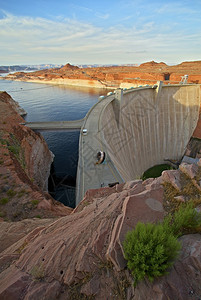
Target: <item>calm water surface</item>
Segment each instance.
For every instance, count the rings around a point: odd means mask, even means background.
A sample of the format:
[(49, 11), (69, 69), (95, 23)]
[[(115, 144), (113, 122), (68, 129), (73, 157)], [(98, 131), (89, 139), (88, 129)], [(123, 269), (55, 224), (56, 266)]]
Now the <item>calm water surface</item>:
[[(56, 86), (44, 84), (30, 83), (4, 80), (0, 80), (0, 91), (6, 91), (24, 108), (27, 113), (25, 120), (28, 121), (51, 121), (74, 120), (83, 118), (91, 107), (97, 102), (99, 96), (107, 94), (110, 90), (100, 89), (64, 86), (60, 85)], [(75, 203), (75, 185), (78, 156), (79, 132), (51, 132), (41, 132), (47, 143), (49, 148), (55, 155), (54, 163), (52, 167), (52, 175), (50, 179), (50, 191), (54, 197), (56, 199), (69, 206), (74, 207)]]

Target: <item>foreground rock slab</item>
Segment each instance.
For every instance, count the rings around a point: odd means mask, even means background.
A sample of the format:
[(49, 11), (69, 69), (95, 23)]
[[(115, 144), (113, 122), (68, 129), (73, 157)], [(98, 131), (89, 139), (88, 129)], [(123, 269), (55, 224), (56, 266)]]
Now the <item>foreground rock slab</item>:
[[(182, 245), (182, 250), (180, 256), (174, 265), (169, 274), (157, 280), (152, 284), (147, 281), (141, 282), (137, 287), (135, 291), (135, 296), (133, 299), (137, 300), (148, 299), (163, 299), (161, 300), (170, 299), (200, 299), (201, 295), (201, 287), (200, 283), (201, 277), (201, 234), (195, 234), (193, 235), (187, 235), (180, 238)], [(145, 298), (149, 296), (149, 298)]]
[(150, 179), (143, 182), (140, 180), (134, 181), (108, 188), (87, 191), (83, 200), (71, 215), (61, 218), (46, 226), (42, 224), (20, 240), (5, 249), (0, 255), (0, 299), (10, 300), (17, 299), (95, 299), (99, 300), (106, 299), (133, 299), (137, 300), (154, 299), (198, 299), (201, 295), (200, 285), (201, 271), (201, 238), (200, 234), (188, 235), (181, 237), (182, 247), (181, 254), (171, 270), (169, 275), (155, 280), (153, 284), (144, 280), (134, 289), (132, 284), (133, 280), (129, 273), (125, 268), (126, 264), (123, 256), (122, 243), (127, 230), (134, 228), (138, 221), (145, 222), (156, 222), (162, 220), (165, 212), (163, 208), (163, 189), (162, 178)]
[[(114, 296), (119, 293), (118, 287), (121, 281), (126, 285), (129, 281), (124, 270), (125, 264), (122, 250), (119, 248), (124, 237), (125, 232), (129, 226), (130, 230), (140, 219), (149, 222), (156, 221), (162, 219), (164, 214), (161, 203), (163, 190), (160, 184), (156, 185), (154, 190), (149, 190), (149, 185), (144, 185), (140, 180), (138, 189), (135, 183), (131, 189), (128, 184), (110, 188), (104, 188), (100, 190), (89, 190), (85, 198), (71, 215), (66, 217), (61, 218), (45, 228), (36, 230), (32, 234), (31, 239), (27, 238), (26, 246), (23, 238), (21, 242), (21, 246), (19, 242), (6, 249), (1, 255), (2, 261), (5, 266), (5, 260), (16, 260), (11, 266), (3, 271), (0, 276), (0, 297), (4, 299), (11, 299), (15, 296), (22, 297), (22, 292), (26, 291), (23, 299), (36, 299), (39, 292), (41, 297), (48, 300), (54, 289), (54, 295), (60, 299), (71, 299), (74, 292), (78, 294), (93, 295), (98, 299), (106, 299), (105, 296), (111, 293)], [(24, 244), (24, 250), (16, 257), (15, 253), (18, 253)], [(136, 205), (136, 209), (132, 214), (131, 209)], [(123, 286), (123, 293), (127, 293)]]

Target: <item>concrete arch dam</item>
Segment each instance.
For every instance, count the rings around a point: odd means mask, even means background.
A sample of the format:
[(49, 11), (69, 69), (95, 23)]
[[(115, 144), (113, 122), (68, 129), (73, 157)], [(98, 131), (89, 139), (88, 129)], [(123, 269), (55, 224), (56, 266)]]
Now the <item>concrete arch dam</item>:
[(189, 140), (193, 133), (198, 121), (200, 106), (200, 86), (189, 86), (161, 86), (156, 89), (151, 88), (135, 90), (124, 94), (119, 104), (119, 115), (115, 109), (115, 103), (114, 101), (106, 106), (101, 118), (101, 131), (107, 151), (116, 167), (124, 180), (128, 181), (140, 176), (149, 168), (157, 164), (164, 163), (164, 159), (180, 160), (184, 153)]
[[(140, 177), (146, 170), (155, 165), (164, 163), (165, 159), (180, 160), (184, 154), (187, 145), (196, 127), (199, 116), (201, 96), (200, 85), (170, 85), (166, 86), (161, 83), (156, 86), (152, 87), (151, 86), (132, 89), (126, 91), (116, 90), (115, 94), (106, 97), (98, 102), (89, 112), (85, 118), (83, 128), (87, 129), (87, 135), (80, 134), (79, 153), (79, 158), (77, 174), (77, 188), (76, 203), (78, 204), (83, 197), (87, 189), (106, 186), (110, 183), (115, 182), (121, 182), (133, 180)], [(105, 152), (106, 158), (104, 163), (99, 165), (95, 164), (96, 158), (96, 153), (101, 150)]]

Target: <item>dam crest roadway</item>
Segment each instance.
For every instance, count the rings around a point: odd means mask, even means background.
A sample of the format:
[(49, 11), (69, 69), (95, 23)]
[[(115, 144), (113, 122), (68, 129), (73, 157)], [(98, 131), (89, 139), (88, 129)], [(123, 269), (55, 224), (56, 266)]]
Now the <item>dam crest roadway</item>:
[(29, 122), (23, 123), (27, 126), (33, 130), (46, 131), (53, 131), (58, 130), (62, 131), (65, 130), (70, 131), (79, 130), (82, 128), (84, 121), (84, 119), (79, 119), (81, 120), (67, 121), (62, 121), (44, 122)]

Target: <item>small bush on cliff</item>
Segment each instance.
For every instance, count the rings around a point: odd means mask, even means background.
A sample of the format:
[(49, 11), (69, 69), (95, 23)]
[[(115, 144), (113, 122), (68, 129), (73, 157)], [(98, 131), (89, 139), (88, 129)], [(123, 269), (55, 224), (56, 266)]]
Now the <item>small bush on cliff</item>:
[(135, 279), (134, 286), (139, 281), (147, 277), (151, 282), (156, 277), (162, 276), (167, 273), (167, 269), (172, 265), (180, 250), (181, 246), (177, 239), (180, 236), (187, 233), (201, 232), (201, 213), (197, 212), (192, 201), (188, 203), (181, 205), (179, 209), (172, 215), (170, 214), (165, 217), (163, 223), (153, 224), (149, 223), (145, 224), (140, 222), (136, 225), (135, 229), (127, 233), (123, 245), (125, 257), (128, 261), (127, 265)]
[(33, 206), (37, 206), (39, 202), (39, 200), (32, 200), (31, 202)]
[(7, 192), (7, 196), (10, 198), (14, 197), (17, 193), (17, 192), (11, 189), (10, 188)]
[(9, 202), (9, 199), (6, 197), (0, 199), (0, 204), (3, 205), (4, 205)]
[(30, 273), (35, 280), (38, 281), (39, 281), (43, 280), (45, 276), (44, 272), (44, 268), (41, 264), (40, 266), (36, 265), (37, 266), (33, 266), (33, 267), (30, 272)]
[(161, 165), (156, 165), (150, 168), (144, 172), (141, 178), (144, 180), (148, 179), (149, 178), (156, 178), (160, 176), (161, 176), (162, 172), (165, 170), (171, 170), (174, 168), (171, 165), (167, 164), (159, 164)]
[(162, 224), (154, 224), (148, 223), (146, 224), (139, 222), (133, 231), (129, 231), (126, 235), (125, 240), (123, 244), (124, 252), (125, 257), (128, 262), (127, 265), (131, 271), (135, 281), (134, 284), (135, 286), (139, 280), (145, 279), (146, 275), (151, 282), (154, 278), (166, 274), (166, 270), (172, 265), (174, 260), (178, 254), (181, 247), (176, 237), (172, 234), (170, 230), (167, 230), (167, 227)]
[(186, 204), (181, 205), (179, 209), (175, 212), (173, 216), (173, 220), (171, 223), (171, 227), (172, 231), (175, 236), (180, 236), (187, 233), (194, 233), (198, 231), (201, 226), (201, 213), (198, 212), (194, 207), (194, 203), (191, 201)]
[(24, 169), (25, 167), (25, 160), (24, 149), (21, 148), (21, 146), (20, 141), (16, 138), (14, 134), (10, 133), (10, 136), (9, 141), (6, 141), (8, 150), (13, 153), (16, 158), (19, 162)]

